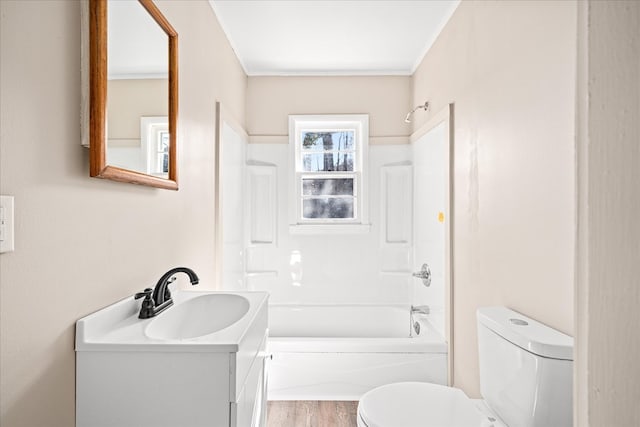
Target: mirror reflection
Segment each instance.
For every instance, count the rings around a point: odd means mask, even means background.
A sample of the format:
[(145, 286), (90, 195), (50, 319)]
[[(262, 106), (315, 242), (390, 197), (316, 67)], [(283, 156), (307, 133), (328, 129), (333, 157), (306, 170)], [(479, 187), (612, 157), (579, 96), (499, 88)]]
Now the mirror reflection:
[(106, 164), (162, 178), (168, 178), (169, 166), (169, 147), (170, 141), (168, 117), (169, 84), (168, 79), (168, 36), (147, 11), (137, 0), (109, 0), (107, 10), (108, 35), (107, 46), (107, 95)]

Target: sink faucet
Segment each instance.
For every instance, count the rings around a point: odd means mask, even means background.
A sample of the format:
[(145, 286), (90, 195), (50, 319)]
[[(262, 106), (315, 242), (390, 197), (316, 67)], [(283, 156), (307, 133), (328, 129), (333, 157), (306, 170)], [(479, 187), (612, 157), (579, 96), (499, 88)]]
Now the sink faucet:
[(192, 285), (195, 285), (199, 283), (199, 278), (193, 270), (185, 267), (176, 267), (166, 272), (158, 281), (154, 289), (152, 297), (157, 307), (168, 301), (171, 301), (171, 296), (168, 285), (174, 281), (175, 281), (174, 274), (181, 272), (185, 273), (188, 275)]
[(135, 294), (135, 300), (144, 297), (140, 312), (138, 317), (142, 319), (153, 317), (170, 307), (173, 303), (168, 285), (175, 280), (174, 274), (182, 272), (188, 275), (192, 285), (199, 284), (199, 279), (195, 272), (189, 268), (183, 267), (176, 267), (166, 272), (158, 281), (154, 289), (147, 288), (142, 292)]

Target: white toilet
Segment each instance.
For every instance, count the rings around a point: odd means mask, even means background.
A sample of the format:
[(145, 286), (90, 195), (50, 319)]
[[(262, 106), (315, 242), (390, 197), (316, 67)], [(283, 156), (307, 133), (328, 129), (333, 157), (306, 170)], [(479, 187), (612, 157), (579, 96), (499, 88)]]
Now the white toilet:
[(568, 427), (572, 426), (572, 378), (573, 338), (505, 307), (488, 307), (479, 309), (477, 313), (481, 400), (470, 399), (459, 389), (429, 383), (413, 382), (395, 383), (378, 387), (364, 394), (358, 404), (357, 427)]

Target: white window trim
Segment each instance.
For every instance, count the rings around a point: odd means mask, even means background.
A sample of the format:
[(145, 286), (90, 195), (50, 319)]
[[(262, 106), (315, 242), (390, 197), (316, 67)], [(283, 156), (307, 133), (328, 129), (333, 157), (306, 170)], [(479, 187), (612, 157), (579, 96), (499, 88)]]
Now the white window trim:
[(166, 176), (166, 173), (154, 173), (154, 162), (156, 158), (155, 142), (157, 141), (160, 132), (168, 132), (169, 128), (167, 116), (140, 116), (141, 132), (141, 149), (145, 160), (146, 173), (156, 176)]
[[(350, 114), (346, 115), (289, 115), (289, 142), (291, 165), (290, 201), (289, 205), (290, 217), (290, 233), (295, 234), (340, 234), (365, 233), (370, 230), (369, 218), (368, 183), (368, 154), (369, 122), (368, 115), (361, 115)], [(302, 212), (301, 175), (312, 176), (316, 173), (301, 173), (302, 160), (300, 138), (301, 130), (356, 130), (356, 168), (355, 173), (343, 174), (336, 172), (334, 177), (338, 178), (344, 175), (355, 176), (354, 195), (355, 202), (354, 206), (355, 220), (333, 219), (316, 220), (302, 219)]]

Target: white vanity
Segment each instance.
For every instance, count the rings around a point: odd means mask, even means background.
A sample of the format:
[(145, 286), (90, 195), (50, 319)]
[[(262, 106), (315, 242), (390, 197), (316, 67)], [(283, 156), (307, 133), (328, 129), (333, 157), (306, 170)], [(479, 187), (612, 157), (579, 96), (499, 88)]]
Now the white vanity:
[(174, 292), (172, 307), (150, 319), (139, 319), (140, 302), (130, 297), (79, 320), (76, 327), (76, 427), (126, 426), (181, 427), (252, 427), (265, 425), (266, 411), (266, 382), (267, 292)]

